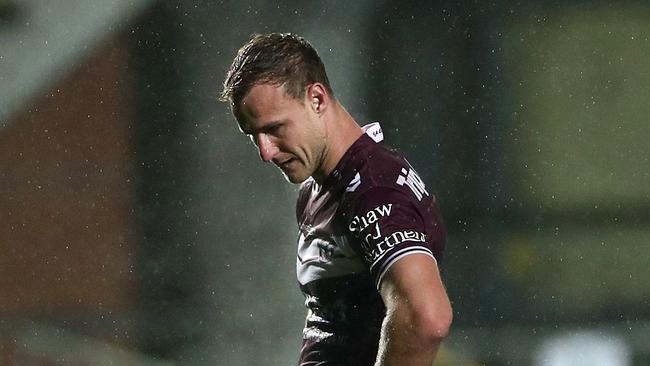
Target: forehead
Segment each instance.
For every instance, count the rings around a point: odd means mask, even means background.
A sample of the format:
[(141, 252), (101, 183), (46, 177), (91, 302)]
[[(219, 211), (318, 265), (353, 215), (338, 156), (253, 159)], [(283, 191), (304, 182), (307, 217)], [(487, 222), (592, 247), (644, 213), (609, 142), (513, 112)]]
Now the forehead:
[(240, 110), (243, 121), (240, 121), (240, 127), (249, 127), (247, 126), (241, 126), (242, 124), (255, 126), (260, 123), (271, 122), (277, 120), (284, 114), (296, 107), (297, 101), (286, 93), (284, 86), (280, 85), (264, 84), (259, 84), (253, 86), (240, 103)]

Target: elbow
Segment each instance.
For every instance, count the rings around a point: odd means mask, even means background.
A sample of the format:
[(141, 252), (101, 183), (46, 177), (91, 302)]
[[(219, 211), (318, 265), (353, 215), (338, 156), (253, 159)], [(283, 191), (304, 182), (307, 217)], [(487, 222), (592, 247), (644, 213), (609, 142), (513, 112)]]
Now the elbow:
[(445, 307), (432, 314), (425, 315), (420, 321), (419, 332), (419, 337), (428, 343), (432, 343), (439, 344), (449, 333), (453, 319), (453, 313), (451, 307)]
[(443, 316), (440, 316), (430, 329), (430, 335), (436, 340), (441, 340), (448, 336), (451, 326), (453, 319), (451, 308), (448, 313)]

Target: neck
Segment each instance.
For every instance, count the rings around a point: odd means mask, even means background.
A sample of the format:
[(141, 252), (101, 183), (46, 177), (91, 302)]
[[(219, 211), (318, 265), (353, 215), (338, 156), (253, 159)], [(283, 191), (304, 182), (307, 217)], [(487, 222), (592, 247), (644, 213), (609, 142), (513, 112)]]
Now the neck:
[(321, 184), (334, 169), (345, 153), (350, 147), (364, 132), (344, 107), (335, 102), (330, 110), (331, 114), (325, 117), (326, 119), (327, 140), (323, 154), (323, 160), (319, 169), (314, 173), (313, 178)]

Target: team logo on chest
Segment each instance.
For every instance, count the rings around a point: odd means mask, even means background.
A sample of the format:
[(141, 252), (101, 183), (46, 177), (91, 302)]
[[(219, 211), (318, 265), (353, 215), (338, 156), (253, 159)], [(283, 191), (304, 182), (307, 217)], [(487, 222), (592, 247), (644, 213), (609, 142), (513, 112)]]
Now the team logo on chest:
[(337, 257), (343, 257), (344, 255), (337, 250), (336, 240), (335, 236), (331, 236), (317, 230), (310, 225), (301, 225), (299, 238), (298, 239), (299, 249), (298, 258), (301, 263), (305, 264), (311, 262), (328, 262)]
[(305, 284), (316, 279), (341, 276), (360, 271), (363, 267), (362, 263), (354, 252), (349, 246), (344, 235), (334, 235), (327, 230), (309, 225), (301, 225), (298, 240), (297, 273), (298, 279), (300, 283)]

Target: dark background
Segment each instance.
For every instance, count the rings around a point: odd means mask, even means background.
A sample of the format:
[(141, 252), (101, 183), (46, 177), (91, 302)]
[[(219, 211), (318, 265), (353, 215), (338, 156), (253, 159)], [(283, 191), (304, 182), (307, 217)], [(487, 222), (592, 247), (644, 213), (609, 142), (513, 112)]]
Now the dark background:
[[(217, 101), (223, 77), (237, 49), (254, 32), (295, 32), (311, 40), (326, 64), (336, 95), (360, 124), (381, 121), (387, 143), (403, 151), (441, 203), (450, 235), (442, 269), (455, 312), (453, 331), (441, 352), (439, 365), (519, 365), (537, 362), (551, 340), (596, 335), (591, 347), (622, 349), (630, 365), (648, 363), (650, 244), (650, 124), (649, 7), (642, 2), (532, 1), (384, 1), (306, 3), (299, 1), (218, 1), (132, 2), (113, 14), (98, 1), (83, 14), (107, 14), (102, 21), (65, 22), (75, 11), (73, 3), (0, 1), (0, 83), (5, 101), (0, 119), (0, 308), (0, 364), (96, 364), (125, 357), (133, 364), (191, 364), (204, 365), (293, 364), (297, 355), (304, 312), (295, 277), (294, 186), (288, 185), (274, 167), (261, 165), (250, 142), (240, 134), (225, 105)], [(84, 32), (92, 34), (73, 46), (63, 43)], [(51, 65), (36, 57), (18, 56), (41, 53)]]

